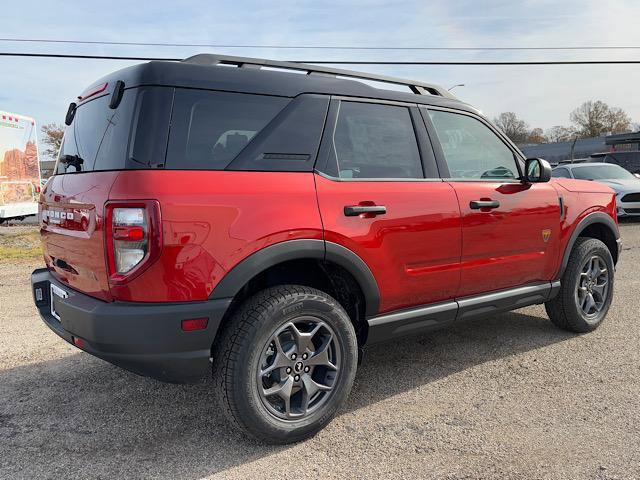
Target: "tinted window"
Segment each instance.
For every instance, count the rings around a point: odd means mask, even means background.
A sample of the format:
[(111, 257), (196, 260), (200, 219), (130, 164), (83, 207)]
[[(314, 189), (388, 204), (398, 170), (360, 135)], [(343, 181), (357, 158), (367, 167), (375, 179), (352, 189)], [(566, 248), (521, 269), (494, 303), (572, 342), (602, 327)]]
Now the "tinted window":
[(66, 156), (82, 158), (82, 162), (77, 168), (73, 163), (58, 161), (56, 168), (57, 174), (105, 170), (115, 170), (131, 168), (142, 168), (164, 163), (172, 94), (173, 89), (163, 87), (127, 88), (118, 107), (114, 110), (108, 107), (110, 95), (106, 95), (81, 104), (77, 109), (72, 124), (66, 128), (60, 152), (60, 158), (64, 160)]
[(414, 128), (408, 108), (386, 105), (350, 102), (342, 101), (340, 105), (333, 138), (333, 154), (336, 158), (339, 176), (343, 178), (424, 178)]
[(285, 98), (246, 94), (217, 92), (200, 90), (176, 89), (166, 163), (168, 168), (185, 169), (223, 169), (246, 147), (256, 134), (266, 126), (290, 100)]
[(568, 170), (564, 168), (559, 168), (561, 169), (554, 169), (552, 172), (552, 177), (559, 178), (571, 178), (571, 176)]
[(79, 157), (82, 161), (78, 167), (73, 163), (59, 161), (56, 167), (56, 173), (70, 173), (80, 171), (86, 171), (116, 169), (124, 167), (129, 135), (131, 119), (131, 103), (129, 99), (132, 93), (125, 91), (120, 107), (114, 110), (108, 108), (109, 95), (94, 99), (78, 107), (72, 124), (66, 128), (64, 137), (60, 152), (60, 158), (64, 160), (70, 157)]
[(174, 89), (169, 87), (146, 87), (138, 89), (135, 112), (133, 120), (130, 146), (128, 155), (130, 161), (129, 168), (160, 167), (164, 165), (169, 131), (169, 125)]
[(430, 110), (429, 114), (434, 125), (449, 169), (451, 178), (468, 179), (494, 179), (515, 178), (519, 176), (516, 160), (513, 153), (507, 146), (492, 130), (479, 120), (466, 115), (442, 111)]
[(621, 167), (613, 164), (602, 164), (595, 166), (584, 166), (576, 167), (572, 169), (573, 174), (576, 179), (594, 180), (603, 179), (636, 179), (637, 177)]

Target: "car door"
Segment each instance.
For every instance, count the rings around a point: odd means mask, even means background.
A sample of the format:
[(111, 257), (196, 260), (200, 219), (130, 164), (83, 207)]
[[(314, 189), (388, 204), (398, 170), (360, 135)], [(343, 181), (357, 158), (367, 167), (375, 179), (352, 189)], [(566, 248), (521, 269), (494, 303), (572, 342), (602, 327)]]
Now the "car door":
[(559, 245), (560, 204), (557, 192), (550, 183), (529, 183), (522, 181), (523, 162), (518, 153), (487, 121), (470, 113), (446, 109), (429, 108), (421, 110), (433, 141), (440, 168), (447, 181), (456, 190), (462, 217), (462, 248), (460, 297), (550, 280), (556, 271)]
[(316, 168), (316, 185), (319, 205), (326, 241), (342, 245), (357, 254), (371, 269), (380, 290), (380, 313), (455, 298), (460, 278), (461, 232), (460, 213), (454, 187), (440, 179), (424, 125), (416, 106), (339, 98), (331, 102)]

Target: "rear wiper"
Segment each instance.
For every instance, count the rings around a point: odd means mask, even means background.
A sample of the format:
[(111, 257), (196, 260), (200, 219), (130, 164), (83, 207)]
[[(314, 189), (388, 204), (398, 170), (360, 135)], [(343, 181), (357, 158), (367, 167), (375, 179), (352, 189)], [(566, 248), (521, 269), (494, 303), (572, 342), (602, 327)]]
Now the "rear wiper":
[(75, 167), (77, 172), (82, 170), (81, 166), (84, 162), (84, 160), (80, 157), (76, 155), (70, 155), (66, 154), (68, 155), (62, 155), (60, 158), (60, 162), (67, 165), (68, 166), (70, 165)]

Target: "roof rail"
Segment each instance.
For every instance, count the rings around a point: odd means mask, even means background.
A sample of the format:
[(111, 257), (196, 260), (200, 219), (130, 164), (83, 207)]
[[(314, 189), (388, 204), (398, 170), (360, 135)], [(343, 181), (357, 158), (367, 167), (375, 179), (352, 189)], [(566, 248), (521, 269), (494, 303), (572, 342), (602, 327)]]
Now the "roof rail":
[(383, 75), (372, 74), (342, 69), (292, 62), (212, 54), (198, 54), (182, 60), (183, 63), (202, 65), (234, 65), (240, 68), (253, 68), (270, 67), (304, 72), (308, 75), (338, 76), (407, 86), (415, 94), (427, 94), (455, 99), (452, 94), (441, 86)]

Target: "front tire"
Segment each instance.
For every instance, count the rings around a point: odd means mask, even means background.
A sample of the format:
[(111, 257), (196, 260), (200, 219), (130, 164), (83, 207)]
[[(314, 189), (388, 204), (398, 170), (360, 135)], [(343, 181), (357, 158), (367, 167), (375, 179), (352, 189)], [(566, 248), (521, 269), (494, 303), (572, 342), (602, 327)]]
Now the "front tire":
[(605, 319), (612, 301), (615, 269), (612, 257), (610, 252), (604, 243), (597, 239), (589, 238), (578, 238), (569, 258), (569, 262), (561, 280), (561, 287), (557, 296), (544, 305), (551, 321), (557, 326), (562, 329), (578, 333), (585, 333), (595, 330)]
[(216, 341), (213, 350), (213, 373), (219, 402), (231, 423), (261, 441), (284, 444), (299, 441), (312, 436), (325, 426), (344, 403), (352, 386), (357, 366), (357, 341), (354, 328), (347, 314), (337, 301), (322, 291), (302, 286), (287, 285), (269, 288), (248, 299), (231, 317)]

